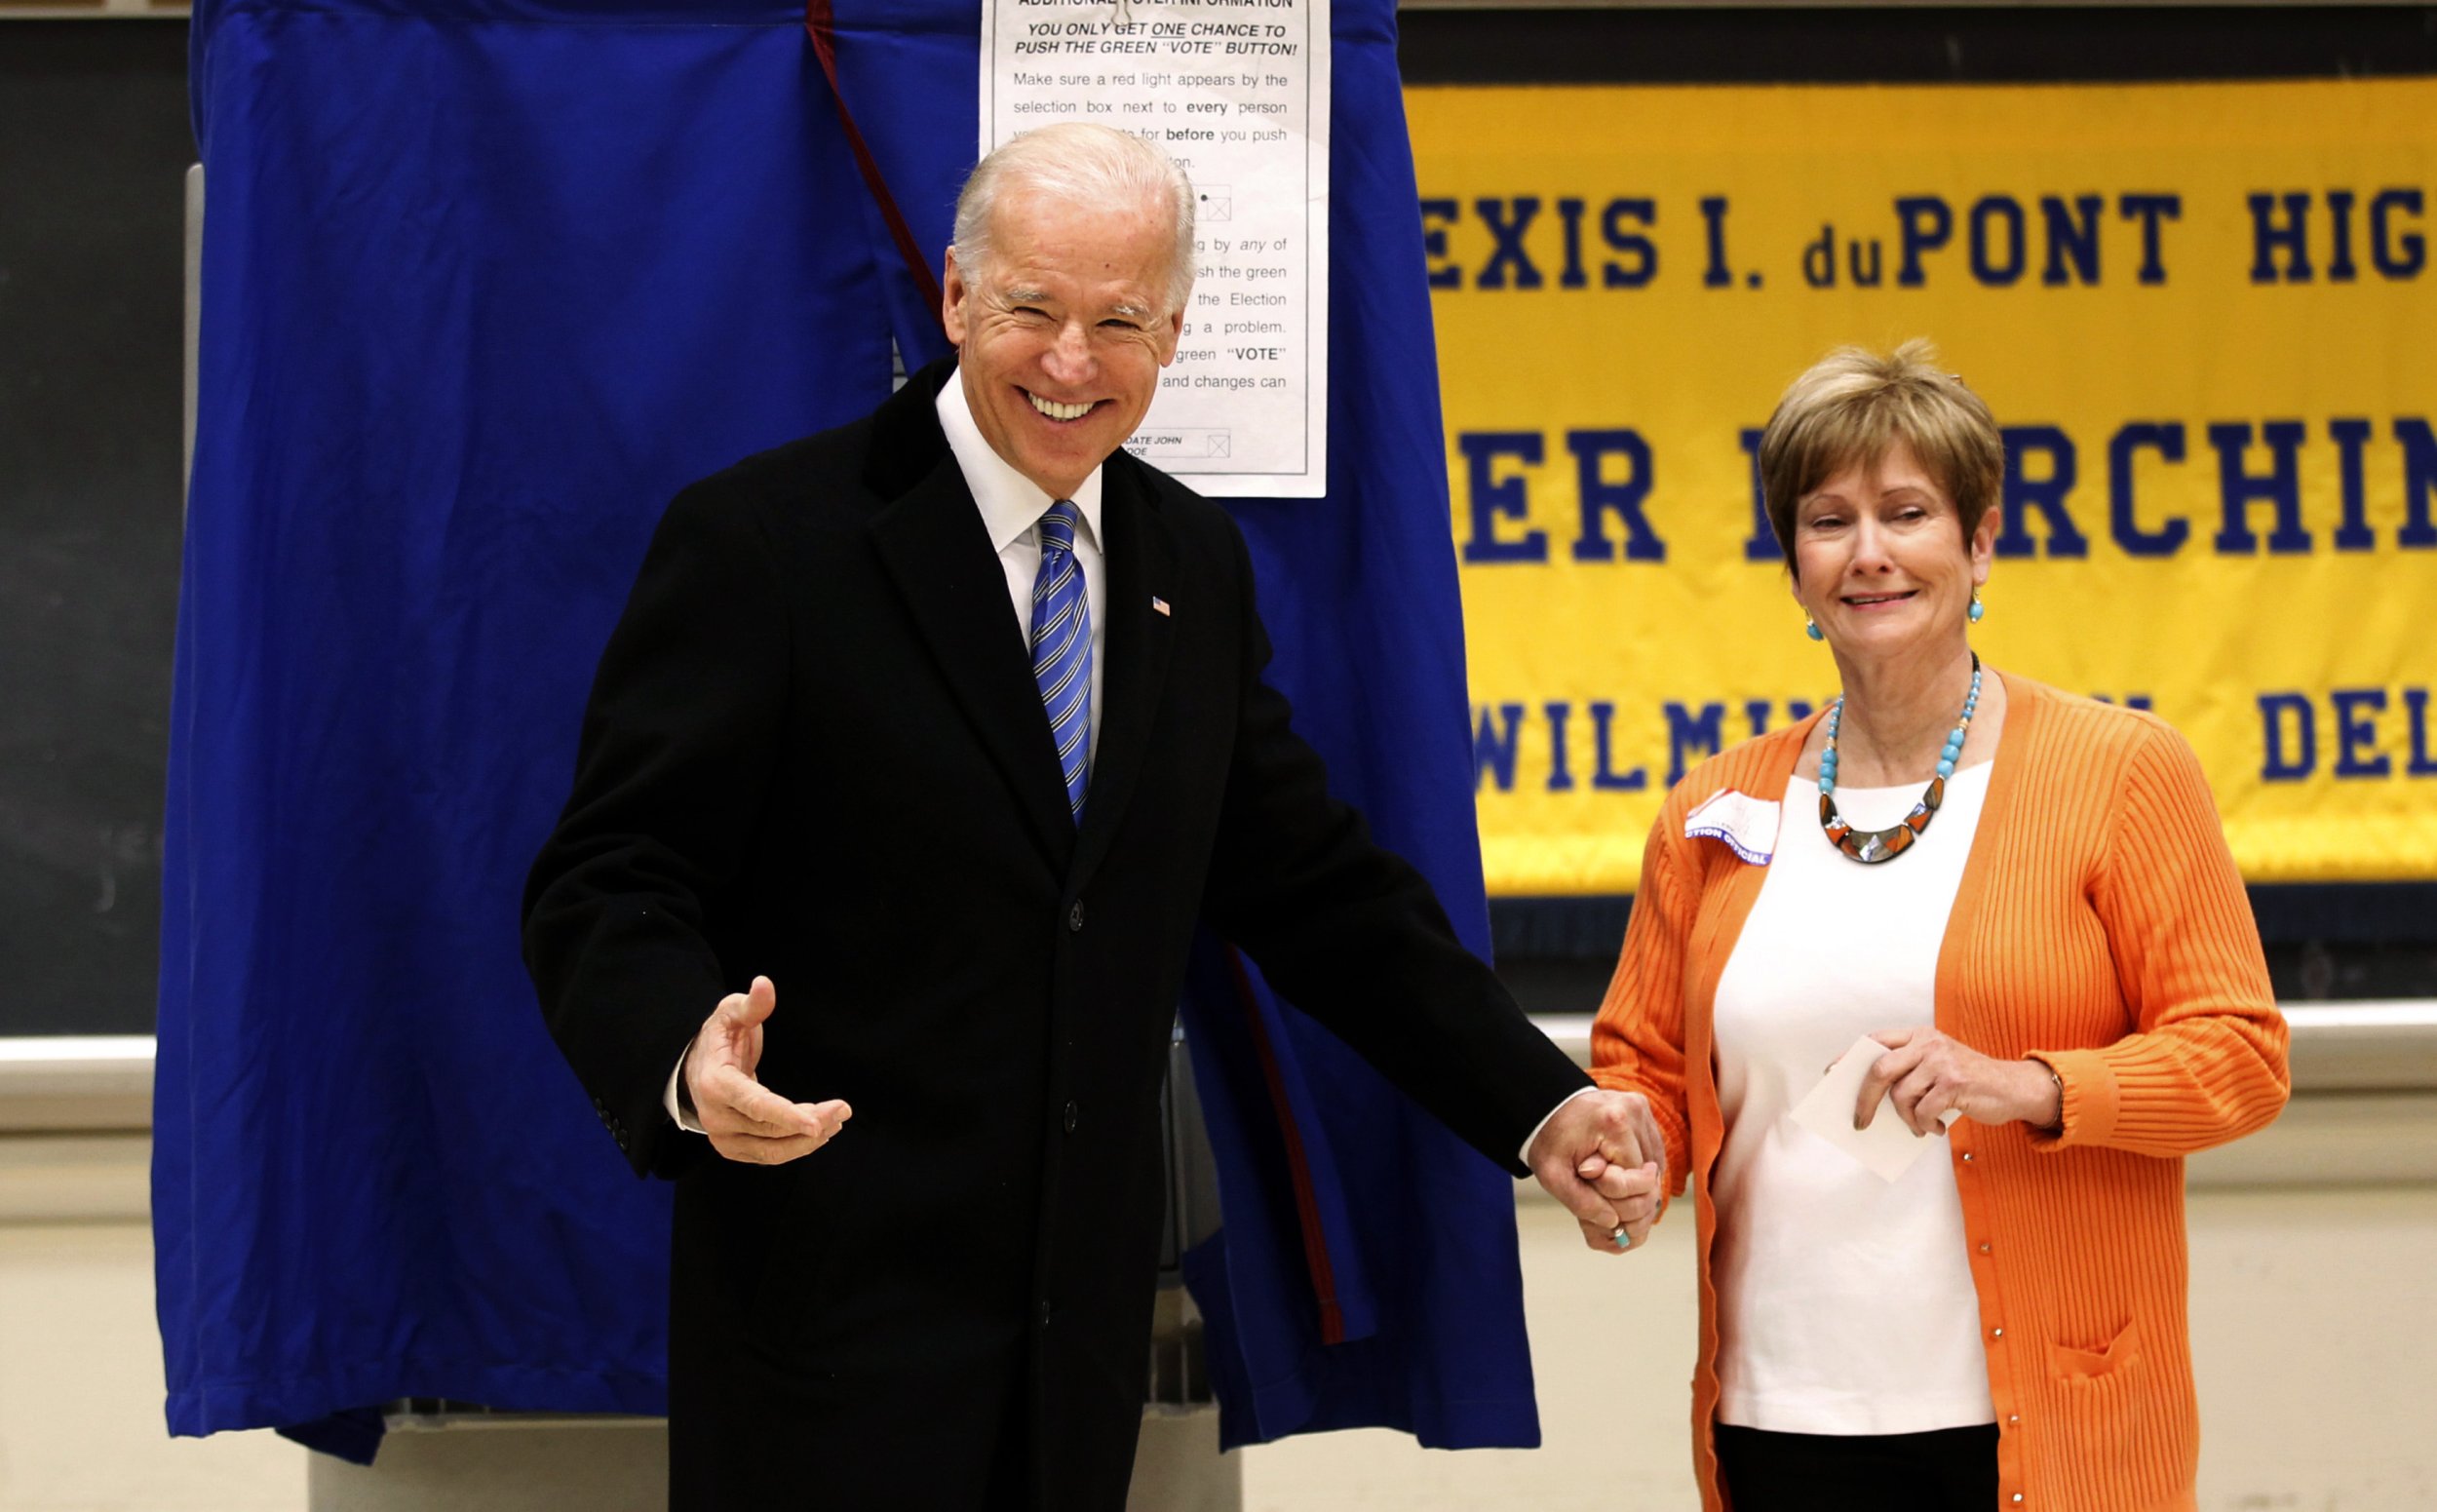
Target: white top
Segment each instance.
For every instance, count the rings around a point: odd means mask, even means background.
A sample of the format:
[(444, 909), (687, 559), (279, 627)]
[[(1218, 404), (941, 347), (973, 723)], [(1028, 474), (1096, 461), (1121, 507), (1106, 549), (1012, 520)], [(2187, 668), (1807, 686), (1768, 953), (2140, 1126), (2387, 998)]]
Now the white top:
[[(1786, 1116), (1839, 1054), (1865, 1033), (1933, 1023), (1936, 962), (1990, 781), (1985, 761), (1950, 778), (1943, 807), (1911, 850), (1888, 863), (1864, 867), (1837, 852), (1817, 823), (1818, 787), (1802, 777), (1789, 779), (1769, 872), (1720, 980), (1714, 1006), (1714, 1052), (1725, 1136), (1710, 1181), (1718, 1219), (1714, 1270), (1721, 1307), (1720, 1422), (1773, 1431), (1847, 1435), (1920, 1432), (1994, 1421), (1958, 1195), (1946, 1151), (1915, 1161), (1892, 1184)], [(1858, 829), (1897, 824), (1923, 789), (1837, 789), (1838, 809)], [(1875, 1117), (1896, 1117), (1883, 1102)]]
[[(1003, 570), (1020, 634), (1028, 648), (1032, 597), (1041, 559), (1038, 522), (1056, 500), (995, 452), (982, 435), (971, 412), (959, 372), (952, 372), (936, 401), (936, 410), (950, 448), (977, 504)], [(1075, 536), (1074, 553), (1083, 575), (1090, 624), (1090, 754), (1096, 756), (1102, 722), (1106, 604), (1105, 564), (1101, 543), (1103, 469), (1096, 466), (1071, 497), (1083, 521)]]

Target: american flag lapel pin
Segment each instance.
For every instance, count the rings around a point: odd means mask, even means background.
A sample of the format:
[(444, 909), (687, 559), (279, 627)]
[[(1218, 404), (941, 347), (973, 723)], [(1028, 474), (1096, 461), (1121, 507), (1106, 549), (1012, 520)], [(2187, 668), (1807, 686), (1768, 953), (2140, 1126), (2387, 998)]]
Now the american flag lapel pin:
[(1151, 606), (1155, 612), (1163, 616), (1172, 616), (1171, 605), (1164, 599), (1154, 595), (1151, 599)]

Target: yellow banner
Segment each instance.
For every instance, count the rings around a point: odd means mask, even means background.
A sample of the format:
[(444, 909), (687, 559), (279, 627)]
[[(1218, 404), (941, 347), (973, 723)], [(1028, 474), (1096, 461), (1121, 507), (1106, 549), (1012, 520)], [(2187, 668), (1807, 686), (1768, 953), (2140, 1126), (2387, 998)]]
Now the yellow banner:
[(2256, 881), (2437, 878), (2437, 82), (2034, 88), (1416, 88), (1408, 92), (1434, 299), (1469, 644), (1482, 833), (1493, 895), (1631, 892), (1656, 804), (1686, 765), (1834, 696), (1834, 664), (1809, 640), (1757, 505), (1751, 451), (1782, 387), (1831, 346), (1930, 336), (2008, 428), (2006, 524), (1974, 644), (1992, 665), (2076, 691), (2153, 707), (2199, 749), (2245, 876)]

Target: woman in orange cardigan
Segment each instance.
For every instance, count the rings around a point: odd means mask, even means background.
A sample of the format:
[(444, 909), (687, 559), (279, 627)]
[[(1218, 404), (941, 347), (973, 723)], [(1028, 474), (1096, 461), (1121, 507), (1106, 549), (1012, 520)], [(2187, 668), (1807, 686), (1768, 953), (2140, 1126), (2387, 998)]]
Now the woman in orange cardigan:
[[(1761, 442), (1762, 491), (1809, 633), (1833, 653), (1843, 694), (1818, 716), (1713, 757), (1676, 786), (1652, 830), (1621, 959), (1594, 1026), (1594, 1080), (1644, 1100), (1665, 1144), (1665, 1190), (1694, 1189), (1701, 1316), (1692, 1426), (1706, 1509), (1967, 1508), (2063, 1512), (2193, 1507), (2198, 1430), (2186, 1335), (2182, 1156), (2264, 1126), (2287, 1099), (2286, 1040), (2246, 900), (2194, 754), (2164, 722), (1982, 667), (1968, 642), (1993, 552), (2002, 443), (1986, 407), (1916, 341), (1884, 358), (1849, 349), (1829, 356), (1789, 388)], [(1927, 1156), (1886, 1176), (1789, 1114), (1850, 1049), (1871, 1063), (1848, 1114), (1855, 1124), (1898, 1119)], [(1587, 1236), (1630, 1249), (1652, 1219)]]

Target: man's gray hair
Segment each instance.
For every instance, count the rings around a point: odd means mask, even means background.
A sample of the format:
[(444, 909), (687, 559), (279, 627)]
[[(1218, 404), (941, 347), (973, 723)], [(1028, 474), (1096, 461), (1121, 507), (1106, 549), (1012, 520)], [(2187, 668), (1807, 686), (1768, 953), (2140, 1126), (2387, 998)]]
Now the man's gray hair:
[(1000, 195), (1010, 187), (1027, 188), (1080, 206), (1141, 205), (1154, 213), (1171, 210), (1175, 249), (1162, 316), (1178, 314), (1188, 294), (1194, 272), (1195, 196), (1184, 171), (1161, 147), (1124, 132), (1093, 123), (1064, 122), (1017, 135), (984, 158), (967, 179), (956, 204), (953, 240), (959, 267), (968, 279), (977, 277), (990, 259), (992, 216)]

